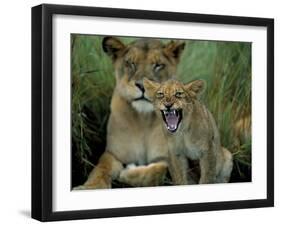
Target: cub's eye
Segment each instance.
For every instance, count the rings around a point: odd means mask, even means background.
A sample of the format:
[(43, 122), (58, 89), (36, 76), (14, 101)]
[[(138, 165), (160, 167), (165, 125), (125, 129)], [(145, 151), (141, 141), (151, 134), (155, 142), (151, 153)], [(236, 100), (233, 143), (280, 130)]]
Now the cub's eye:
[(177, 91), (175, 95), (177, 98), (181, 98), (184, 97), (184, 92), (180, 91)]
[(136, 64), (133, 62), (129, 60), (125, 61), (125, 63), (126, 67), (133, 71), (136, 71)]
[(156, 98), (163, 98), (164, 97), (164, 93), (159, 91), (159, 92), (156, 93)]
[(153, 64), (153, 69), (155, 72), (159, 72), (161, 70), (165, 68), (165, 64), (164, 64), (157, 63)]

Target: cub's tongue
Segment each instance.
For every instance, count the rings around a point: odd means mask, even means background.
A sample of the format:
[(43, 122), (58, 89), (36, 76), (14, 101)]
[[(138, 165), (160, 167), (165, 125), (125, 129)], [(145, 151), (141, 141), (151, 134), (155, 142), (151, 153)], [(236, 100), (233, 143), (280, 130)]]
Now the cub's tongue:
[(172, 110), (168, 112), (165, 112), (165, 117), (167, 129), (172, 132), (173, 132), (177, 129), (179, 121), (179, 116), (177, 115), (175, 110)]

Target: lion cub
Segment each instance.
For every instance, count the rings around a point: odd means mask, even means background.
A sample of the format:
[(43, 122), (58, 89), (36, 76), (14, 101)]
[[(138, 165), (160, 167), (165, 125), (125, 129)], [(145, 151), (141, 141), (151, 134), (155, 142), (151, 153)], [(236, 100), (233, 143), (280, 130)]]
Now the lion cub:
[(169, 153), (170, 157), (170, 171), (173, 181), (177, 184), (189, 184), (188, 171), (188, 163), (187, 158), (194, 160), (199, 160), (200, 170), (201, 173), (199, 182), (200, 184), (213, 183), (224, 183), (229, 181), (233, 165), (232, 154), (226, 149), (221, 146), (219, 132), (214, 119), (212, 115), (206, 107), (198, 99), (199, 95), (203, 92), (205, 85), (204, 80), (196, 80), (186, 84), (181, 83), (175, 80), (169, 80), (161, 84), (144, 78), (145, 95), (151, 100), (156, 110), (159, 117), (162, 117), (164, 132), (168, 142)]

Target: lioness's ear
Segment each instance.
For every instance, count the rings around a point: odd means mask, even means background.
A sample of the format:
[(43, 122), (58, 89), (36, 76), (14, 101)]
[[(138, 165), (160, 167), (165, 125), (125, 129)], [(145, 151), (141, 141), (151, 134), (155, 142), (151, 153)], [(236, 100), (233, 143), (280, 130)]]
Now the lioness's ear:
[(170, 41), (166, 46), (164, 51), (165, 51), (166, 54), (173, 57), (178, 61), (179, 61), (179, 59), (185, 47), (185, 42), (179, 41)]
[(115, 61), (125, 47), (125, 46), (118, 38), (112, 37), (105, 37), (103, 40), (102, 45), (104, 52), (108, 54), (112, 59), (114, 61)]
[(155, 95), (156, 91), (159, 89), (160, 85), (159, 83), (152, 81), (146, 78), (144, 78), (143, 81), (144, 88), (145, 90), (145, 94), (144, 92), (145, 97), (149, 99), (150, 100), (152, 100)]
[(186, 92), (188, 92), (189, 95), (194, 98), (198, 97), (198, 96), (204, 92), (206, 86), (206, 82), (203, 80), (195, 80), (193, 81), (188, 83), (184, 85), (184, 88)]

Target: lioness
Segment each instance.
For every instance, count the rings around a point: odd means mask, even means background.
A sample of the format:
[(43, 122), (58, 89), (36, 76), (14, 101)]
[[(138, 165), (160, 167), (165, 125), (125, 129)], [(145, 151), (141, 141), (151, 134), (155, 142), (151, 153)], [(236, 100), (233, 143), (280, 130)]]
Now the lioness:
[(171, 173), (174, 181), (178, 184), (189, 184), (187, 172), (188, 165), (187, 158), (194, 160), (199, 160), (201, 174), (199, 183), (203, 184), (208, 183), (219, 183), (228, 182), (231, 174), (233, 164), (232, 155), (227, 149), (221, 147), (219, 132), (212, 114), (208, 110), (198, 99), (199, 94), (204, 90), (205, 82), (202, 80), (196, 80), (187, 84), (183, 84), (175, 80), (169, 80), (161, 84), (157, 82), (146, 79), (144, 79), (144, 84), (146, 97), (152, 101), (158, 113), (159, 118), (163, 118), (162, 123), (165, 135), (168, 141), (169, 152), (171, 157)]
[[(144, 77), (160, 82), (164, 81), (170, 78), (175, 74), (177, 65), (185, 45), (185, 42), (173, 41), (163, 44), (159, 40), (147, 39), (140, 39), (131, 43), (126, 45), (116, 38), (112, 37), (105, 37), (103, 40), (103, 49), (112, 60), (114, 65), (115, 70), (116, 86), (114, 90), (111, 102), (111, 112), (107, 127), (107, 140), (106, 149), (95, 168), (93, 169), (84, 185), (78, 187), (78, 189), (107, 188), (111, 188), (112, 180), (117, 179), (133, 186), (155, 186), (161, 184), (166, 173), (167, 169), (167, 145), (161, 127), (161, 121), (157, 118), (151, 103), (144, 95), (144, 89), (142, 81)], [(137, 167), (123, 169), (127, 165), (136, 165)]]

